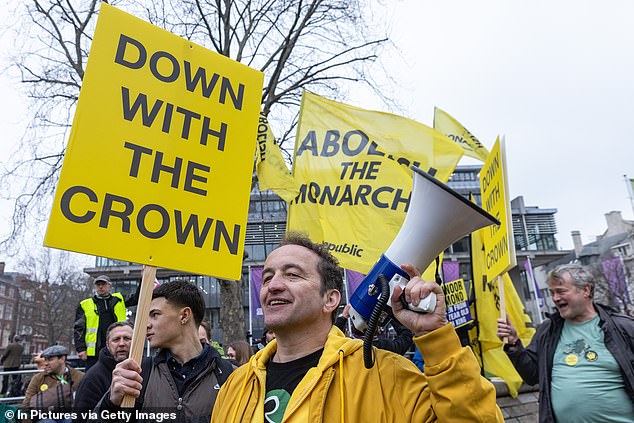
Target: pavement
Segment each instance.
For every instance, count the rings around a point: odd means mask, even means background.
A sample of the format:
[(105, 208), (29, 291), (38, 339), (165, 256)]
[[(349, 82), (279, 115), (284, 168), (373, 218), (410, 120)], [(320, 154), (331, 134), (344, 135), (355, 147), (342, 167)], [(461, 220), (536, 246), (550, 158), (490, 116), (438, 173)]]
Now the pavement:
[(496, 389), (497, 399), (497, 403), (501, 410), (506, 423), (538, 423), (538, 410), (539, 406), (538, 402), (539, 392), (538, 386), (522, 385), (519, 390), (519, 395), (515, 398), (511, 397), (505, 384), (502, 380), (492, 380)]

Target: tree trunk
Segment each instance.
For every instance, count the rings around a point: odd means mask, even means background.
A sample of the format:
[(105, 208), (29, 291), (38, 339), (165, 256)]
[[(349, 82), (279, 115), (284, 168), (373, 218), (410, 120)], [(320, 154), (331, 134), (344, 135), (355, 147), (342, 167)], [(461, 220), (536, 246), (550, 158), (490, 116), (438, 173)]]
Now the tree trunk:
[(227, 345), (231, 342), (239, 340), (246, 340), (245, 328), (245, 319), (241, 296), (242, 288), (242, 282), (238, 281), (218, 279), (221, 289), (220, 325), (223, 330), (223, 345)]

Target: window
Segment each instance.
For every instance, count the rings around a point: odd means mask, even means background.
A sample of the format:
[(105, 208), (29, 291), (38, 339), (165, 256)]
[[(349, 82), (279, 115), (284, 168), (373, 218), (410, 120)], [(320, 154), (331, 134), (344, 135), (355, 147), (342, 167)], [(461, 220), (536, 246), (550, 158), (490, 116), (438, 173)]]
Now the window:
[(4, 315), (4, 319), (7, 320), (11, 320), (13, 316), (12, 317), (13, 305), (11, 304), (6, 304), (5, 306)]

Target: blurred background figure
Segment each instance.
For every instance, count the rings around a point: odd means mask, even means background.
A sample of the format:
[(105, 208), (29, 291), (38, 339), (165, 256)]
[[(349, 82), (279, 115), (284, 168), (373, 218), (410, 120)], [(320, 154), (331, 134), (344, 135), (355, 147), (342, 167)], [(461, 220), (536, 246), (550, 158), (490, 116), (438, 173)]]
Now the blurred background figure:
[[(0, 359), (4, 371), (15, 371), (19, 370), (21, 363), (21, 357), (24, 350), (23, 346), (21, 343), (21, 337), (18, 335), (14, 335), (12, 341), (8, 345), (4, 353)], [(15, 385), (19, 386), (21, 382), (21, 376), (17, 374), (15, 375), (4, 375), (2, 383), (2, 389), (0, 393), (3, 396), (7, 395), (10, 396), (11, 387)]]
[[(395, 335), (391, 338), (385, 330), (378, 333), (375, 337), (373, 344), (375, 347), (394, 352), (398, 354), (403, 355), (407, 352), (414, 346), (413, 337), (413, 333), (396, 319), (392, 318), (388, 323), (393, 329)], [(349, 311), (351, 307), (348, 303), (344, 308), (341, 314), (337, 318), (334, 324), (349, 337), (354, 338), (362, 339), (365, 335), (356, 329), (353, 325), (347, 323), (350, 316)], [(352, 332), (347, 329), (350, 327)]]
[(72, 410), (74, 394), (79, 383), (85, 374), (69, 366), (66, 362), (68, 351), (64, 346), (58, 345), (53, 345), (44, 350), (40, 356), (45, 360), (45, 366), (44, 371), (33, 376), (26, 391), (22, 406), (23, 410), (28, 413), (30, 409), (36, 409), (52, 411), (67, 411)]
[(200, 325), (198, 329), (198, 334), (201, 344), (210, 344), (211, 336), (211, 327), (210, 323), (206, 320), (203, 320)]
[(37, 370), (44, 370), (45, 366), (45, 362), (44, 358), (41, 357), (41, 352), (40, 352), (33, 357), (32, 362), (36, 364)]
[(208, 320), (203, 320), (200, 325), (198, 329), (199, 339), (202, 345), (208, 344), (215, 348), (223, 358), (225, 354), (223, 347), (217, 342), (212, 340), (211, 333), (211, 324)]
[(248, 362), (250, 358), (253, 354), (253, 350), (247, 341), (233, 341), (227, 348), (227, 358), (231, 361), (237, 366), (240, 366)]
[(275, 339), (275, 333), (270, 329), (265, 326), (263, 330), (261, 339), (260, 340), (253, 348), (254, 352), (256, 352), (262, 349), (270, 342), (274, 339)]

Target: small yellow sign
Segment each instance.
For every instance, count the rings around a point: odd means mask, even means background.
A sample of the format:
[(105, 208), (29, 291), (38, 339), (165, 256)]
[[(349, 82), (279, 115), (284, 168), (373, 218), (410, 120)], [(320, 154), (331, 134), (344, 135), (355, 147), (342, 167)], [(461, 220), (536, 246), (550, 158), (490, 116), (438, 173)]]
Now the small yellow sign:
[(96, 30), (45, 239), (47, 246), (145, 264), (232, 279), (240, 279), (255, 144), (263, 78), (261, 73), (143, 21), (102, 2)]
[(486, 276), (489, 281), (513, 268), (516, 264), (515, 249), (511, 217), (512, 219), (508, 189), (508, 184), (505, 154), (504, 141), (498, 138), (485, 163), (480, 172), (480, 182), (482, 197), (482, 207), (494, 216), (499, 219), (501, 225), (494, 225), (481, 229), (482, 238), (484, 243), (485, 271)]
[(454, 281), (445, 282), (442, 286), (445, 298), (447, 317), (448, 321), (456, 328), (461, 327), (473, 322), (471, 311), (469, 305), (468, 295), (462, 278)]
[(468, 301), (468, 297), (466, 289), (464, 285), (463, 279), (459, 279), (451, 282), (446, 282), (442, 285), (445, 296), (445, 301), (447, 306), (452, 306)]

